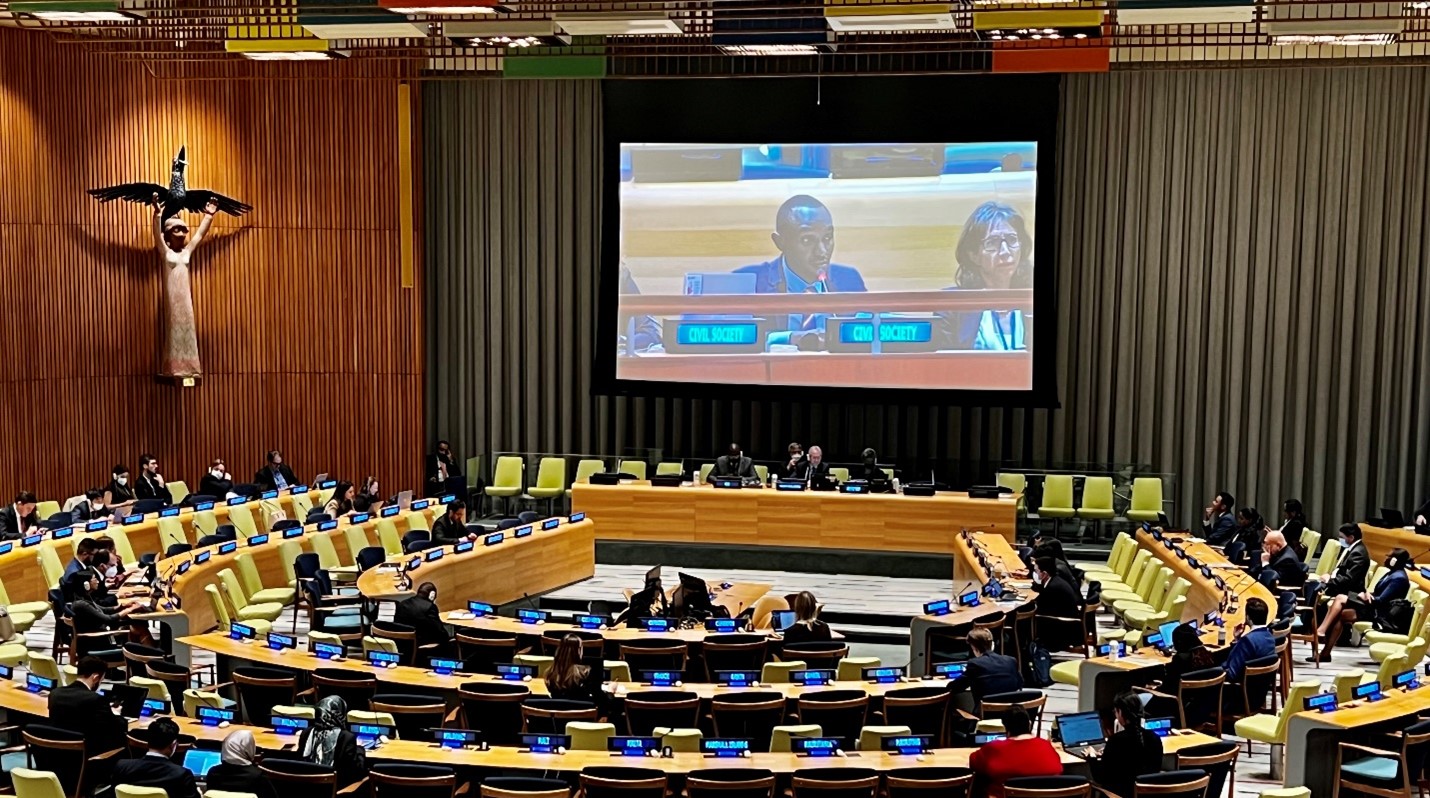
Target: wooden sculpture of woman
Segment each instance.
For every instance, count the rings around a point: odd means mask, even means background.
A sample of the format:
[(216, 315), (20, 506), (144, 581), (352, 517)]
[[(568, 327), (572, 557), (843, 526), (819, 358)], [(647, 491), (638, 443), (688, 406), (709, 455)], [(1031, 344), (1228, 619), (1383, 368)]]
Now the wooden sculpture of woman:
[(159, 372), (161, 377), (192, 378), (201, 376), (202, 370), (198, 348), (195, 318), (191, 287), (190, 260), (194, 251), (205, 237), (219, 208), (218, 203), (211, 199), (203, 208), (203, 219), (194, 235), (190, 238), (188, 226), (176, 215), (164, 220), (164, 205), (158, 193), (152, 197), (154, 237), (164, 263), (165, 331)]

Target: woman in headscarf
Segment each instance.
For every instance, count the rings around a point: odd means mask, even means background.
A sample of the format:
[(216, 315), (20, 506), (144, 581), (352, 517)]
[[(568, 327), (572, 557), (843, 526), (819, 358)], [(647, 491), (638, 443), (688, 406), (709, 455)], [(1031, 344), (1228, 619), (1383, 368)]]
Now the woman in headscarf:
[(256, 743), (253, 733), (247, 730), (238, 730), (229, 734), (223, 741), (221, 747), (221, 762), (209, 770), (205, 780), (207, 789), (254, 794), (261, 798), (278, 798), (276, 791), (268, 780), (263, 776), (256, 763)]
[(299, 740), (298, 750), (303, 758), (313, 763), (335, 768), (338, 788), (340, 790), (365, 778), (366, 770), (364, 750), (358, 743), (355, 735), (347, 729), (347, 706), (342, 698), (334, 695), (326, 697), (317, 703), (315, 719), (309, 728), (303, 732)]

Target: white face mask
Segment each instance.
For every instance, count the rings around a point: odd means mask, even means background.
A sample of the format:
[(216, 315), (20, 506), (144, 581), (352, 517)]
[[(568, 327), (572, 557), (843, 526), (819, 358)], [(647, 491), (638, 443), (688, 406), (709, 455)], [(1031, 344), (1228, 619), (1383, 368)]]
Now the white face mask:
[(128, 478), (127, 476), (121, 476), (116, 478), (117, 485), (123, 486), (127, 484)]
[(224, 474), (223, 470), (217, 469), (211, 469), (210, 475), (216, 478), (222, 478)]

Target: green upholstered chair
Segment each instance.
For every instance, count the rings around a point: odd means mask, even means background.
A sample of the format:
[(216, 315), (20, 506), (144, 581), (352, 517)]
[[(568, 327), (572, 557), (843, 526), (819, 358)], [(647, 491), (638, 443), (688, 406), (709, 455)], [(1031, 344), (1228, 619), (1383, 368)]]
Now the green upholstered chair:
[(1060, 521), (1065, 518), (1072, 518), (1076, 512), (1073, 503), (1073, 479), (1071, 475), (1061, 474), (1049, 474), (1044, 478), (1043, 494), (1038, 512), (1039, 518), (1052, 518), (1055, 522), (1055, 535), (1060, 528)]
[(1163, 502), (1163, 488), (1161, 479), (1156, 477), (1140, 477), (1133, 480), (1130, 506), (1126, 514), (1128, 519), (1139, 522), (1156, 522), (1162, 512)]
[(529, 501), (543, 500), (547, 501), (547, 515), (554, 515), (554, 503), (556, 498), (563, 496), (566, 492), (566, 463), (563, 457), (544, 457), (539, 461), (535, 485), (529, 488), (522, 498)]
[(493, 475), (492, 484), (484, 489), (484, 495), (491, 498), (500, 498), (506, 500), (520, 496), (523, 491), (523, 481), (524, 463), (521, 457), (509, 455), (497, 458)]

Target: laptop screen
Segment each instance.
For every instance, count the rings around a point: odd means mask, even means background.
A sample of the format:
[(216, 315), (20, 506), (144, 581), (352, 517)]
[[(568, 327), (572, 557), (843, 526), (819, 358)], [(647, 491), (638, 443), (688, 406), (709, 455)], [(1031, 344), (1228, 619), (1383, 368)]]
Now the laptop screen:
[(1158, 629), (1161, 635), (1162, 643), (1161, 648), (1172, 649), (1173, 631), (1180, 625), (1180, 621), (1173, 621), (1162, 624)]
[(183, 765), (199, 780), (203, 780), (211, 769), (220, 763), (221, 755), (220, 751), (202, 750), (191, 748), (185, 754)]
[(1063, 745), (1069, 747), (1101, 742), (1104, 738), (1101, 721), (1098, 712), (1088, 712), (1084, 713), (1066, 714), (1059, 717), (1058, 724)]
[(772, 615), (772, 624), (775, 631), (782, 632), (787, 629), (795, 623), (796, 617), (794, 611), (775, 611)]

